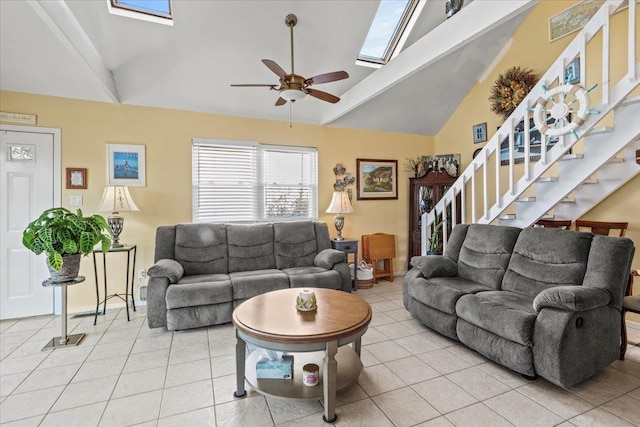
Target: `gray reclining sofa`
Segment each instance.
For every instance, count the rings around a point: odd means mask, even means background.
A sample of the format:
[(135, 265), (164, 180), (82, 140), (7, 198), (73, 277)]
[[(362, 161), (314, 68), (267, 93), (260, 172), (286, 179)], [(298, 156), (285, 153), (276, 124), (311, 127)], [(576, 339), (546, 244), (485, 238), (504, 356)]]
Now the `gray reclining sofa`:
[(490, 359), (526, 376), (540, 376), (564, 388), (569, 388), (596, 374), (618, 358), (621, 333), (621, 303), (635, 249), (632, 241), (626, 238), (598, 236), (590, 233), (544, 228), (520, 228), (476, 224), (455, 226), (444, 255), (415, 257), (411, 261), (412, 269), (407, 273), (403, 285), (403, 302), (413, 317), (442, 334), (459, 341)]
[(179, 330), (231, 322), (233, 309), (241, 302), (256, 295), (275, 290), (293, 287), (317, 287), (351, 291), (351, 279), (345, 253), (332, 249), (326, 223), (307, 221), (294, 222), (266, 223), (247, 225), (199, 223), (162, 226), (156, 230), (155, 264), (148, 269), (149, 280), (147, 294), (147, 315), (149, 326), (153, 328), (166, 326), (168, 330)]

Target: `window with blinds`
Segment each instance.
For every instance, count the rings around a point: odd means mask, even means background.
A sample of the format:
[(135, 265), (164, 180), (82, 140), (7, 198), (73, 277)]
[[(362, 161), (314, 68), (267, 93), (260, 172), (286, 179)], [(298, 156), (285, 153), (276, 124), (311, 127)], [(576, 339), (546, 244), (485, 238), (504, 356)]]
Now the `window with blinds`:
[(192, 149), (193, 203), (193, 222), (251, 222), (317, 219), (317, 152), (315, 148), (261, 145), (257, 143), (215, 140), (194, 139)]

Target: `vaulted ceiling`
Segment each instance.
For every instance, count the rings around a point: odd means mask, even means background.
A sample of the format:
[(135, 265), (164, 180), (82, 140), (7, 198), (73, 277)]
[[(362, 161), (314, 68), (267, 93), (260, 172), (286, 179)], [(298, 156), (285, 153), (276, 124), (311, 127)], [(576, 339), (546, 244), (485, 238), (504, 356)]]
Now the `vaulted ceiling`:
[(374, 69), (356, 65), (355, 60), (377, 9), (378, 1), (358, 0), (255, 1), (239, 0), (225, 1), (173, 0), (174, 26), (167, 26), (109, 14), (106, 0), (81, 1), (1, 0), (0, 5), (0, 89), (89, 100), (195, 111), (285, 121), (289, 120), (289, 105), (275, 107), (277, 93), (266, 88), (231, 88), (232, 83), (278, 83), (277, 77), (259, 61), (270, 58), (290, 72), (289, 31), (283, 19), (289, 12), (297, 15), (298, 23), (295, 29), (295, 72), (306, 77), (337, 70), (346, 70), (351, 78), (316, 87), (343, 98), (338, 104), (331, 104), (309, 97), (295, 103), (291, 110), (294, 122), (434, 135), (502, 49), (537, 0), (467, 1), (465, 7), (450, 20), (444, 18), (445, 0), (428, 0), (402, 52), (381, 69)]

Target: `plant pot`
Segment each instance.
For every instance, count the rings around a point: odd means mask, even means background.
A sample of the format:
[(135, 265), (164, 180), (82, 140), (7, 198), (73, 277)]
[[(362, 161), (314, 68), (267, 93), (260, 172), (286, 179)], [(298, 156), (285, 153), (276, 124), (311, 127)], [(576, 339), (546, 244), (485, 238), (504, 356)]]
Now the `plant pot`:
[(58, 271), (52, 268), (47, 259), (47, 265), (49, 269), (51, 276), (51, 280), (55, 282), (63, 282), (70, 281), (78, 277), (80, 266), (80, 262), (81, 254), (75, 254), (63, 256), (63, 263), (60, 270)]
[(426, 255), (442, 255), (442, 251), (428, 251), (427, 250)]

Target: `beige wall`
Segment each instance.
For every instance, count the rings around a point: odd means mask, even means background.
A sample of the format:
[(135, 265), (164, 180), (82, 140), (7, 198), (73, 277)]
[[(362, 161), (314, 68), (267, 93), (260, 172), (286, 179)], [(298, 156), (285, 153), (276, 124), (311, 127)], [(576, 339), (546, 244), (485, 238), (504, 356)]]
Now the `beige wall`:
[[(94, 214), (105, 183), (106, 143), (141, 144), (146, 146), (147, 187), (130, 187), (131, 193), (141, 212), (124, 213), (125, 225), (120, 241), (138, 244), (138, 269), (152, 266), (155, 228), (160, 225), (191, 221), (192, 206), (191, 189), (191, 139), (197, 137), (255, 141), (272, 144), (318, 147), (319, 169), (319, 219), (330, 223), (330, 233), (335, 236), (331, 214), (323, 213), (330, 201), (335, 179), (332, 170), (336, 163), (343, 163), (348, 172), (356, 172), (356, 158), (399, 160), (398, 200), (356, 201), (354, 184), (354, 213), (347, 215), (343, 233), (345, 237), (359, 239), (361, 235), (378, 232), (390, 233), (396, 236), (397, 257), (394, 264), (395, 270), (400, 271), (406, 267), (408, 215), (408, 174), (402, 168), (405, 158), (434, 153), (434, 137), (296, 124), (291, 129), (288, 123), (155, 108), (108, 104), (10, 92), (0, 92), (0, 107), (2, 111), (37, 114), (38, 126), (62, 129), (62, 175), (66, 167), (88, 168), (88, 190), (62, 190), (62, 206), (69, 208), (69, 195), (80, 195), (84, 197), (83, 213)], [(91, 258), (83, 258), (81, 272), (88, 281), (69, 292), (69, 311), (89, 309), (95, 303), (95, 291)], [(123, 276), (124, 266), (110, 255), (110, 288), (117, 283), (117, 275)]]

